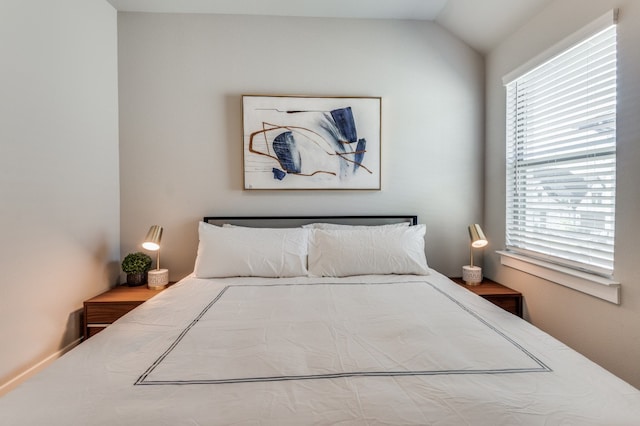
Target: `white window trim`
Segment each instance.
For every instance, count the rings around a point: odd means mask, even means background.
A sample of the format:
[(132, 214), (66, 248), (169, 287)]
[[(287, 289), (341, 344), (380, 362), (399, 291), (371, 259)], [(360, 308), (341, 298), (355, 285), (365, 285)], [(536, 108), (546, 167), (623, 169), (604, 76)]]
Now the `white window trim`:
[[(564, 286), (615, 304), (620, 304), (621, 284), (612, 278), (608, 278), (573, 269), (542, 260), (536, 259), (523, 255), (504, 250), (496, 251), (500, 256), (501, 264), (560, 285)], [(540, 65), (578, 42), (617, 22), (618, 18), (618, 9), (612, 9), (587, 25), (507, 74), (503, 78), (503, 84), (507, 85), (529, 71)]]
[(620, 283), (612, 279), (603, 277), (572, 269), (541, 260), (531, 258), (523, 255), (501, 250), (496, 252), (501, 256), (501, 264), (564, 286), (590, 295), (612, 303), (619, 305), (621, 288)]

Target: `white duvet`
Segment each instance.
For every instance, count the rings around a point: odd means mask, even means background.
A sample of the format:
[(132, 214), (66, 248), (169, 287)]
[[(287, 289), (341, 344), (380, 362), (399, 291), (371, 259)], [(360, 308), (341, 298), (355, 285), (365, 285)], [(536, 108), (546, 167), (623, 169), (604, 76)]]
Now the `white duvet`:
[(52, 366), (0, 400), (0, 425), (209, 425), (226, 424), (285, 425), (320, 424), (549, 425), (640, 425), (640, 392), (526, 322), (506, 312), (432, 271), (430, 276), (365, 276), (340, 279), (314, 278), (265, 279), (243, 278), (208, 280), (189, 278), (171, 287), (55, 362)]

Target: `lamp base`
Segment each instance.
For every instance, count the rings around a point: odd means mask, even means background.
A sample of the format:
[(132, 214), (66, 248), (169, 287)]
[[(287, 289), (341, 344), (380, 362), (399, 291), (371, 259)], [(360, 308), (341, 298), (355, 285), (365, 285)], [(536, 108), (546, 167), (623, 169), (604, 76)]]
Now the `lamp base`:
[(168, 269), (157, 269), (153, 270), (148, 270), (148, 289), (159, 290), (164, 289), (169, 282), (169, 278)]
[(468, 285), (478, 285), (482, 282), (483, 278), (482, 272), (482, 268), (475, 266), (471, 266), (467, 265), (463, 266), (462, 277), (463, 281)]

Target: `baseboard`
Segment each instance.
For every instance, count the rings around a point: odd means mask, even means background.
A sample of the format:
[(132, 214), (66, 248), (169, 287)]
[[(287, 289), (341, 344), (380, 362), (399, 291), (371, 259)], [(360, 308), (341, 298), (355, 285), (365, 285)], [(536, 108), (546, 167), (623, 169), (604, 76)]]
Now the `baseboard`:
[(1, 396), (13, 389), (23, 382), (43, 369), (51, 363), (79, 344), (83, 340), (80, 338), (75, 340), (63, 348), (47, 357), (10, 380), (0, 386), (0, 396)]

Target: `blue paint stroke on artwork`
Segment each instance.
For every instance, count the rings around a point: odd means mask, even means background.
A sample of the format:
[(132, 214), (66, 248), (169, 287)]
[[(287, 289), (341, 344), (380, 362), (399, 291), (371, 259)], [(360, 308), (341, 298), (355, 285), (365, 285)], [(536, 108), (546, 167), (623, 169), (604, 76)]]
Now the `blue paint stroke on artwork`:
[(366, 141), (363, 137), (362, 139), (359, 139), (356, 148), (356, 152), (354, 158), (354, 166), (353, 173), (355, 174), (359, 167), (362, 163), (363, 159), (366, 149)]
[(340, 142), (345, 140), (345, 138), (341, 133), (340, 129), (338, 128), (332, 115), (325, 113), (322, 118), (319, 122), (319, 127), (326, 131), (329, 134), (326, 140), (338, 153), (345, 152), (345, 144)]
[(348, 142), (352, 142), (352, 143), (357, 141), (357, 132), (355, 123), (351, 107), (344, 108), (336, 109), (331, 111), (331, 115), (337, 127)]
[(276, 168), (272, 168), (273, 176), (274, 174), (274, 179), (281, 180), (283, 180), (286, 175), (286, 173), (285, 172), (281, 170)]
[(301, 155), (297, 148), (295, 140), (291, 131), (287, 131), (276, 136), (273, 141), (273, 149), (283, 169), (289, 173), (301, 173)]

